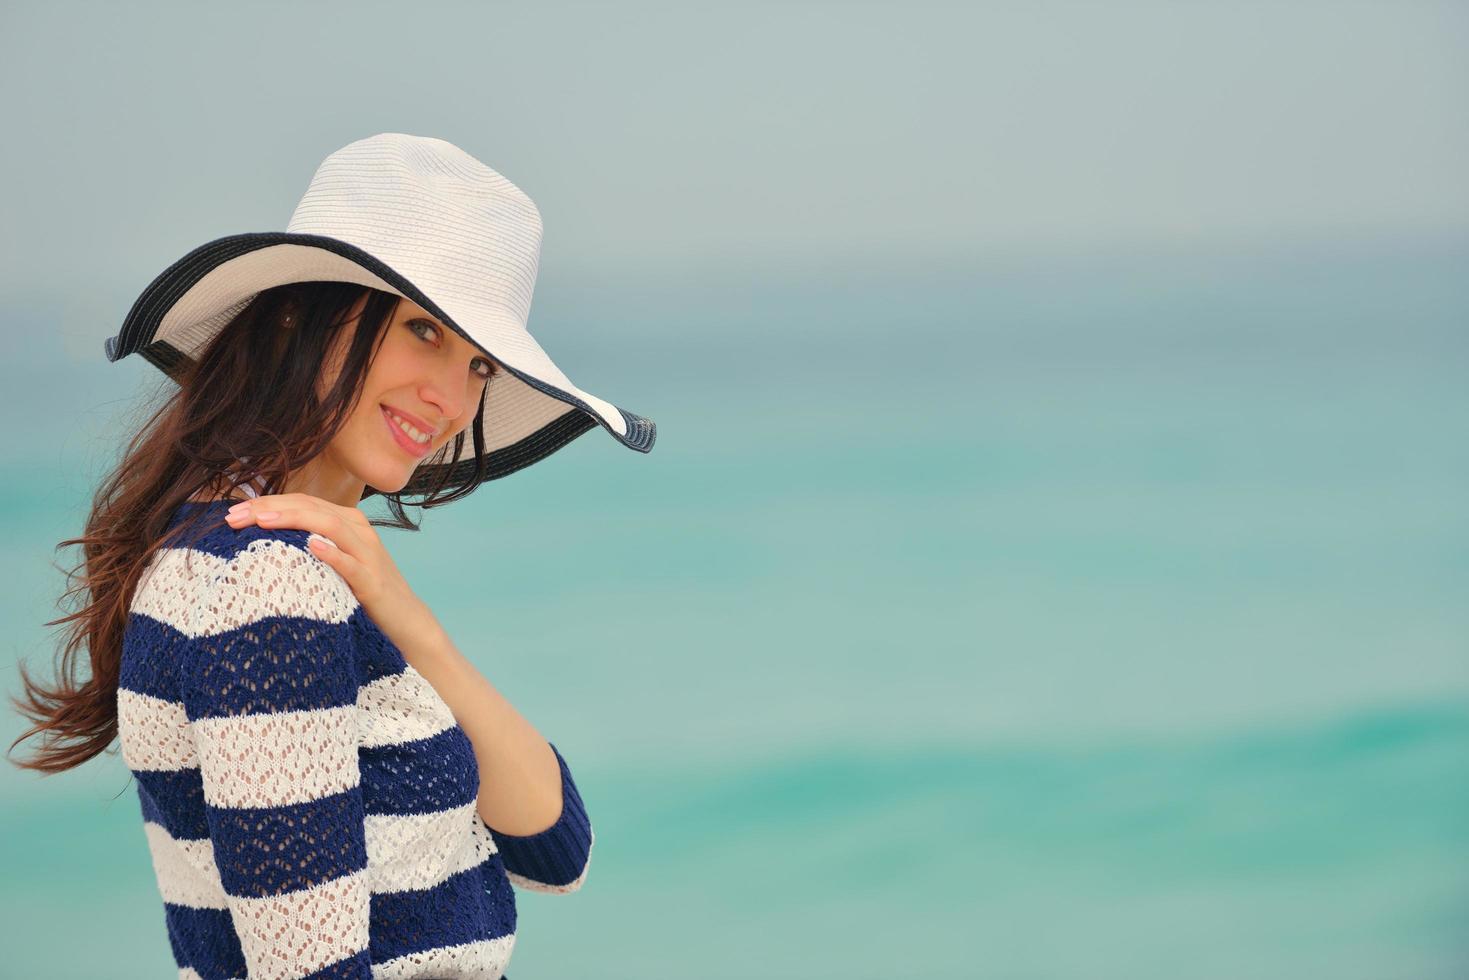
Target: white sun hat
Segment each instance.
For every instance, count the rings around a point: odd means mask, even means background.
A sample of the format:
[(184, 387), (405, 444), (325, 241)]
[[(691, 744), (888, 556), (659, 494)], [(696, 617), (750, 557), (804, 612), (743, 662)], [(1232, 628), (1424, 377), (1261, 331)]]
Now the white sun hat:
[[(504, 176), (444, 139), (385, 132), (353, 142), (330, 154), (319, 166), (284, 230), (233, 234), (200, 245), (157, 276), (136, 301), (118, 333), (104, 342), (109, 362), (136, 352), (174, 379), (261, 290), (286, 283), (325, 280), (362, 284), (410, 299), (504, 367), (488, 381), (482, 431), (489, 480), (538, 462), (598, 423), (625, 446), (647, 454), (655, 441), (656, 424), (577, 387), (561, 370), (526, 328), (542, 242), (542, 220), (534, 201)], [(434, 485), (447, 467), (454, 483), (471, 476), (477, 463), (472, 435), (467, 432), (458, 458), (421, 466), (403, 492), (420, 492)]]

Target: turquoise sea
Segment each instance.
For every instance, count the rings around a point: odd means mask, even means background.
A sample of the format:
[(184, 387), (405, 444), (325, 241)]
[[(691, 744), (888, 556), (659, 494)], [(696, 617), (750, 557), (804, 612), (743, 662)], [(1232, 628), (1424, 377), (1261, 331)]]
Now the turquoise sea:
[[(404, 573), (487, 675), (568, 757), (598, 832), (588, 883), (574, 896), (523, 895), (511, 977), (684, 978), (1456, 978), (1469, 976), (1469, 347), (1469, 239), (1372, 237), (1005, 257), (974, 254), (942, 267), (841, 264), (779, 276), (733, 266), (654, 281), (543, 280), (531, 328), (578, 384), (659, 423), (657, 446), (641, 457), (595, 429), (547, 460), (426, 518), (422, 534), (388, 533)], [(0, 907), (4, 977), (162, 978), (172, 969), (133, 786), (116, 756), (47, 780), (7, 767), (0, 779)], [(100, 347), (130, 295), (95, 308), (96, 358), (78, 360), (48, 338), (60, 311), (39, 298), (11, 297), (4, 383), (15, 400), (47, 408), (0, 461), (7, 656), (46, 673), (61, 572), (78, 558), (51, 546), (79, 530), (88, 495), (157, 375), (145, 363), (104, 364)]]

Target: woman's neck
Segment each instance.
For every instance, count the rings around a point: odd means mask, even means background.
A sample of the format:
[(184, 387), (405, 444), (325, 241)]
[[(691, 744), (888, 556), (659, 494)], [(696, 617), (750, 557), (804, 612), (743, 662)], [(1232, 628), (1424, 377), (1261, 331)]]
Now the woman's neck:
[[(252, 485), (248, 482), (236, 488), (229, 488), (223, 477), (218, 477), (212, 483), (210, 487), (190, 497), (189, 500), (199, 503), (207, 503), (226, 499), (235, 500), (257, 496), (263, 490), (260, 485)], [(256, 484), (263, 484), (263, 480), (257, 480)]]

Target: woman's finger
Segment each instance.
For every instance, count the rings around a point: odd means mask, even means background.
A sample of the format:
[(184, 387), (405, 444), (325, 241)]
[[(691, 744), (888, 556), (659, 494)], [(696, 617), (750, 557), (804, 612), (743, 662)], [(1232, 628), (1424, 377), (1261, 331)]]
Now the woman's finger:
[(332, 509), (312, 504), (296, 506), (286, 505), (256, 504), (252, 503), (249, 510), (257, 524), (263, 527), (276, 528), (286, 527), (309, 531), (327, 537), (340, 549), (355, 556), (361, 546), (360, 538), (350, 523)]
[(282, 513), (289, 512), (301, 513), (308, 512), (340, 516), (347, 511), (356, 508), (345, 508), (315, 496), (299, 492), (260, 495), (242, 502), (254, 514), (270, 512)]
[(365, 567), (362, 562), (338, 548), (326, 537), (314, 533), (308, 536), (307, 543), (311, 552), (324, 561), (340, 574), (355, 593), (358, 586), (357, 577)]

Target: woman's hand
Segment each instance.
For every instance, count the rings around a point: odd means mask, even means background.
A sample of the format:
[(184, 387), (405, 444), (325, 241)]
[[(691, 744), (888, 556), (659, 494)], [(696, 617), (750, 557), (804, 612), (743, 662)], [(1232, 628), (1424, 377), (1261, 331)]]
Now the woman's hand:
[(329, 539), (331, 544), (318, 537), (308, 537), (308, 548), (343, 577), (370, 618), (402, 650), (412, 649), (411, 637), (418, 635), (432, 619), (432, 613), (410, 588), (364, 513), (357, 508), (339, 505), (305, 493), (282, 493), (256, 497), (231, 507), (225, 520), (236, 530), (254, 523), (267, 528), (292, 528), (305, 530)]

